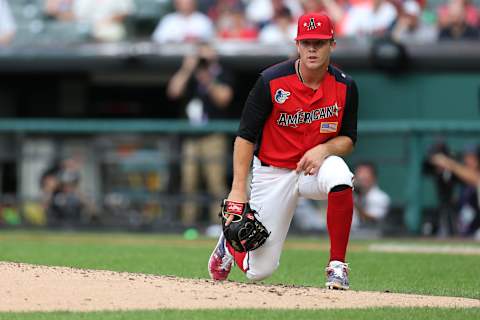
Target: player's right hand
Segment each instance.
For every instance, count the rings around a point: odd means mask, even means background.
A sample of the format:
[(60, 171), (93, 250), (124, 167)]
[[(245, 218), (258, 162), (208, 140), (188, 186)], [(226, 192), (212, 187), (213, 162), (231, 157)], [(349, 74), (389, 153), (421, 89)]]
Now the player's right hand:
[(318, 172), (324, 160), (330, 155), (327, 148), (325, 144), (320, 144), (310, 149), (305, 153), (297, 164), (296, 170), (297, 174), (303, 171), (305, 175), (316, 175)]

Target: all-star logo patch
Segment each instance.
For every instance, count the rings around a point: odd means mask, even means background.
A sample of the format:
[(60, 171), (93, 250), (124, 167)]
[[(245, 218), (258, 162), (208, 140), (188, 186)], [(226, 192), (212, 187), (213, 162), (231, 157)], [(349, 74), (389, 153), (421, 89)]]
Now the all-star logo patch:
[(290, 92), (284, 90), (280, 88), (280, 89), (277, 90), (275, 94), (275, 101), (280, 104), (282, 104), (287, 100), (290, 95)]

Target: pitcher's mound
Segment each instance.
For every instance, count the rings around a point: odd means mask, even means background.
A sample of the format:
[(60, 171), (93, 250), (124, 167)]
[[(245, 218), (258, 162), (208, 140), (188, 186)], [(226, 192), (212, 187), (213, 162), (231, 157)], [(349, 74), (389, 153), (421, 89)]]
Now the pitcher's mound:
[(39, 266), (20, 263), (0, 262), (0, 311), (51, 311), (55, 310), (76, 311), (146, 309), (155, 309), (254, 308), (280, 308), (284, 309), (299, 308), (305, 309), (340, 308), (395, 307), (480, 307), (480, 300), (452, 297), (423, 296), (417, 295), (351, 291), (332, 291), (319, 288), (246, 284), (233, 282), (215, 282), (208, 280), (188, 279), (166, 276), (160, 276), (58, 267)]

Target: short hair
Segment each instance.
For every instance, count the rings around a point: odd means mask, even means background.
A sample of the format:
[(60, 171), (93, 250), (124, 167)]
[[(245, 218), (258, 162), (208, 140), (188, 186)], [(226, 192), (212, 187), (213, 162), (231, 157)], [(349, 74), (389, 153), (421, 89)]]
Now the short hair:
[(364, 167), (368, 167), (371, 171), (374, 176), (377, 177), (377, 166), (371, 161), (362, 161), (356, 164), (355, 168)]
[(480, 161), (480, 145), (474, 144), (468, 144), (464, 146), (463, 151), (463, 155), (470, 154), (475, 155)]
[(282, 6), (276, 13), (275, 18), (283, 17), (291, 19), (292, 18), (292, 14), (289, 8), (284, 6)]

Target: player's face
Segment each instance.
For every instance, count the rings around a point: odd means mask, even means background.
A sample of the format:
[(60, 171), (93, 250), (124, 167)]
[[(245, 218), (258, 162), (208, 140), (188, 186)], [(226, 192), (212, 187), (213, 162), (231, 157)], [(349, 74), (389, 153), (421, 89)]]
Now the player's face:
[(303, 40), (297, 41), (297, 49), (302, 65), (307, 68), (313, 70), (321, 68), (328, 65), (330, 57), (331, 52), (335, 46), (335, 41), (328, 39), (324, 40), (314, 39)]

